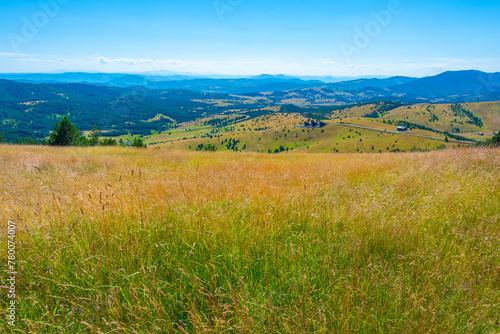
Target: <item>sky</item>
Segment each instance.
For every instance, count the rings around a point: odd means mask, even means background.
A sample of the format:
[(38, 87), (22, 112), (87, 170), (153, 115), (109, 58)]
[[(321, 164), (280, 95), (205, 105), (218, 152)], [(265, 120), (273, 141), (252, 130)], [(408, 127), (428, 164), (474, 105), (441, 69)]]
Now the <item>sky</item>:
[(187, 1), (149, 0), (134, 1), (130, 0), (0, 0), (0, 72), (57, 72), (72, 71), (133, 73), (159, 71), (205, 74), (244, 75), (272, 74), (354, 76), (374, 75), (381, 76), (403, 75), (421, 77), (452, 70), (476, 69), (488, 72), (500, 72), (500, 0), (264, 0), (191, 0)]

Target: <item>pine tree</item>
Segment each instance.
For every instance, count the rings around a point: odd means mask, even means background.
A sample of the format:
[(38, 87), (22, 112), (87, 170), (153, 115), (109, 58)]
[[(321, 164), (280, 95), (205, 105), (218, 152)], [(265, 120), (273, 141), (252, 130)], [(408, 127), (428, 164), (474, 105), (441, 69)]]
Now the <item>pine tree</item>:
[(64, 116), (62, 120), (54, 125), (54, 130), (50, 133), (48, 144), (54, 146), (70, 146), (75, 145), (80, 135), (79, 130)]
[(91, 132), (90, 137), (90, 144), (91, 146), (95, 146), (99, 145), (100, 130), (98, 129), (96, 125), (95, 124)]

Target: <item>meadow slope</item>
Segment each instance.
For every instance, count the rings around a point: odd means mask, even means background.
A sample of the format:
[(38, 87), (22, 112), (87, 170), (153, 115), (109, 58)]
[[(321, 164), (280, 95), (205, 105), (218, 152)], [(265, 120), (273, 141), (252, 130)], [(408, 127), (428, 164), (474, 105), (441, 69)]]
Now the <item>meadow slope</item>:
[[(160, 149), (23, 147), (0, 145), (1, 268), (4, 277), (7, 270), (7, 220), (17, 223), (18, 316), (17, 331), (30, 333), (199, 333), (203, 332), (270, 333), (496, 333), (500, 332), (500, 177), (500, 150), (483, 148), (446, 150), (423, 153), (346, 154), (307, 154), (301, 153), (267, 154), (232, 152), (185, 152)], [(7, 294), (2, 291), (0, 317), (5, 320)], [(4, 326), (3, 332), (14, 332), (12, 327)]]
[[(242, 120), (237, 123), (216, 129), (205, 126), (188, 126), (182, 125), (182, 129), (165, 134), (154, 136), (146, 140), (148, 144), (174, 150), (195, 150), (201, 145), (213, 145), (218, 151), (231, 150), (241, 150), (249, 152), (274, 152), (281, 147), (287, 151), (315, 153), (378, 153), (395, 151), (426, 150), (440, 149), (451, 146), (456, 146), (456, 143), (448, 143), (444, 141), (445, 136), (430, 131), (416, 130), (411, 133), (443, 138), (439, 140), (413, 137), (397, 133), (387, 133), (365, 129), (361, 130), (355, 127), (348, 127), (330, 123), (323, 128), (303, 128), (297, 126), (303, 124), (305, 119), (296, 114), (284, 114), (278, 113), (262, 116), (248, 120)], [(359, 119), (344, 119), (344, 121), (376, 128), (396, 130), (397, 126), (391, 126), (379, 123), (372, 119), (361, 118)], [(229, 142), (237, 141), (237, 145), (227, 147)]]

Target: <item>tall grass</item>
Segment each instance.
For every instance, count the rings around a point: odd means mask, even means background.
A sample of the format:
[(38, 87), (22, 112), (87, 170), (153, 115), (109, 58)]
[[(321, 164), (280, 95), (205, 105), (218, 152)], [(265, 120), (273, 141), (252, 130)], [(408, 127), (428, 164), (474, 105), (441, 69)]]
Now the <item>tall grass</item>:
[[(368, 155), (205, 153), (109, 148), (50, 148), (0, 146), (1, 244), (6, 245), (7, 220), (14, 220), (20, 227), (18, 231), (18, 331), (29, 333), (170, 333), (226, 332), (247, 333), (498, 333), (500, 329), (500, 149), (459, 149), (425, 153)], [(0, 269), (6, 273), (7, 249), (2, 245)], [(7, 295), (2, 292), (0, 316), (5, 320)], [(3, 331), (14, 331), (6, 324)]]

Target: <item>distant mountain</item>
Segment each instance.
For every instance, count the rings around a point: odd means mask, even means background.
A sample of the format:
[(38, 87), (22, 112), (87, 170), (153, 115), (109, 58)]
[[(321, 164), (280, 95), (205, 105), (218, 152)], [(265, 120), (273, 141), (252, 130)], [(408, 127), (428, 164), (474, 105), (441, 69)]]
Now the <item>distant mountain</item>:
[(37, 83), (81, 83), (97, 85), (105, 85), (115, 87), (129, 87), (139, 85), (152, 89), (187, 89), (199, 91), (236, 94), (301, 89), (313, 87), (328, 87), (334, 89), (361, 89), (367, 87), (376, 87), (383, 88), (411, 81), (413, 78), (400, 77), (388, 78), (358, 78), (351, 80), (347, 77), (329, 77), (331, 76), (301, 78), (287, 75), (276, 75), (264, 74), (251, 77), (229, 78), (216, 78), (182, 75), (156, 75), (152, 73), (143, 74), (105, 73), (95, 73), (69, 72), (58, 74), (0, 74), (0, 78), (22, 82)]
[(0, 79), (12, 80), (22, 82), (47, 83), (51, 82), (70, 83), (80, 83), (103, 84), (115, 79), (126, 76), (126, 74), (114, 73), (95, 73), (73, 72), (69, 72), (67, 73), (56, 74), (34, 73), (14, 73), (0, 74)]
[(400, 85), (411, 82), (417, 80), (417, 78), (399, 76), (392, 77), (383, 79), (374, 78), (368, 79), (362, 79), (345, 81), (334, 83), (327, 84), (327, 87), (337, 89), (342, 89), (347, 90), (369, 88), (367, 87), (387, 88), (393, 86)]
[(237, 94), (251, 92), (260, 92), (290, 89), (298, 89), (321, 85), (325, 84), (322, 81), (316, 80), (307, 81), (294, 77), (282, 75), (264, 75), (248, 78), (203, 78), (180, 75), (174, 75), (166, 76), (150, 74), (145, 75), (116, 73), (111, 74), (103, 73), (91, 73), (70, 72), (59, 74), (38, 74), (34, 73), (22, 74), (0, 74), (0, 79), (12, 80), (20, 82), (37, 83), (81, 83), (97, 85), (105, 85), (115, 87), (128, 87), (140, 85), (152, 89), (187, 89), (208, 92)]
[(403, 84), (395, 85), (388, 88), (394, 93), (413, 98), (421, 98), (433, 101), (458, 101), (462, 102), (477, 101), (485, 101), (500, 91), (500, 73), (487, 73), (473, 70), (465, 71), (445, 72), (435, 76), (414, 80)]
[(277, 104), (279, 99), (307, 106), (332, 105), (351, 103), (358, 103), (388, 100), (406, 103), (429, 102), (447, 102), (452, 103), (482, 101), (500, 101), (500, 73), (488, 73), (477, 71), (457, 71), (455, 72), (447, 72), (434, 76), (420, 79), (405, 77), (393, 77), (385, 79), (364, 79), (326, 84), (319, 86), (294, 89), (284, 92), (275, 92), (271, 95), (265, 94), (251, 94), (255, 96), (264, 96), (275, 99)]
[(216, 93), (239, 94), (261, 92), (268, 92), (285, 90), (304, 89), (302, 88), (321, 86), (325, 84), (320, 81), (306, 81), (296, 78), (282, 79), (280, 78), (263, 76), (259, 78), (221, 79), (196, 79), (173, 81), (157, 81), (144, 86), (147, 88), (154, 89), (184, 89)]
[(106, 82), (107, 85), (114, 86), (122, 87), (135, 86), (145, 86), (149, 85), (153, 82), (145, 77), (140, 75), (125, 75), (120, 77), (119, 77)]
[(335, 83), (347, 81), (354, 81), (364, 79), (383, 79), (390, 78), (390, 76), (362, 76), (356, 77), (342, 76), (336, 77), (338, 76), (330, 76), (327, 75), (323, 76), (297, 76), (297, 78), (299, 78), (303, 80), (318, 80), (327, 83)]
[(57, 74), (0, 74), (0, 78), (21, 82), (38, 83), (80, 83), (116, 87), (126, 87), (141, 86), (151, 89), (185, 89), (197, 91), (215, 93), (242, 94), (297, 90), (312, 88), (324, 88), (346, 90), (363, 90), (371, 88), (389, 89), (386, 93), (387, 97), (402, 98), (409, 100), (462, 102), (471, 101), (483, 101), (494, 98), (500, 90), (500, 73), (486, 73), (472, 70), (465, 71), (446, 72), (435, 76), (420, 78), (415, 78), (400, 76), (384, 78), (360, 78), (335, 82), (331, 82), (339, 78), (325, 76), (321, 77), (297, 77), (286, 75), (276, 75), (264, 74), (252, 77), (232, 78), (220, 78), (198, 77), (186, 75), (146, 73), (142, 74), (69, 72)]
[(284, 80), (297, 80), (298, 78), (290, 76), (279, 74), (281, 75), (272, 75), (266, 74), (262, 74), (260, 75), (251, 77), (250, 79), (254, 79), (259, 80), (267, 79)]

